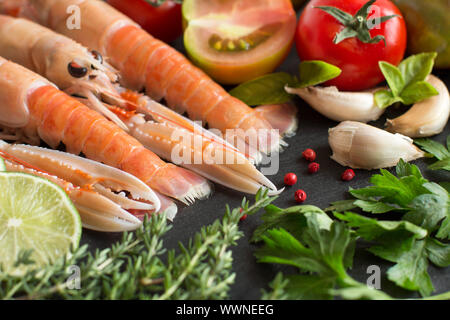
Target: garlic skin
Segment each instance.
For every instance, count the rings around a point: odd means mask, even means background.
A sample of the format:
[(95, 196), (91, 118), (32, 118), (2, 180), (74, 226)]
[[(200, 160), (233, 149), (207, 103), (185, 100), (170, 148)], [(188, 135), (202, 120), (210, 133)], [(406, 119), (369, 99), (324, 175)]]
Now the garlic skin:
[(391, 132), (403, 134), (412, 138), (429, 137), (441, 133), (445, 127), (449, 119), (450, 113), (450, 99), (449, 92), (445, 84), (438, 78), (432, 75), (430, 75), (426, 80), (438, 90), (439, 94), (417, 103), (412, 106), (408, 112), (401, 116), (391, 120), (387, 120), (386, 129)]
[(402, 159), (408, 162), (424, 157), (425, 153), (413, 145), (413, 140), (400, 134), (393, 134), (386, 131), (363, 123), (351, 121), (346, 121), (341, 123), (336, 127), (329, 130), (329, 143), (333, 152), (332, 159), (342, 165), (356, 169), (364, 169), (368, 170), (392, 167), (396, 165)]
[(331, 120), (338, 121), (350, 121), (367, 122), (376, 120), (386, 111), (376, 106), (374, 98), (374, 93), (383, 88), (376, 88), (368, 91), (354, 92), (341, 92), (335, 87), (320, 87), (294, 88), (286, 87), (285, 90), (291, 94), (296, 94), (304, 100), (314, 109)]

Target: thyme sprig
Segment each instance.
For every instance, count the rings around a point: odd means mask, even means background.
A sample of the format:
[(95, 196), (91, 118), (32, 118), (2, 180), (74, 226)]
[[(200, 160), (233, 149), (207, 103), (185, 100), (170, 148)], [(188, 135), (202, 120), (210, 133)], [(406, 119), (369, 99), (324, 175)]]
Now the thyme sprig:
[[(243, 235), (237, 226), (242, 215), (255, 213), (275, 199), (268, 197), (267, 191), (260, 191), (253, 206), (245, 198), (240, 207), (232, 210), (227, 206), (223, 219), (218, 219), (209, 226), (205, 226), (190, 239), (186, 245), (180, 244), (179, 253), (174, 250), (167, 251), (164, 247), (163, 238), (171, 228), (167, 223), (164, 215), (156, 216), (145, 220), (142, 227), (134, 233), (124, 233), (121, 241), (104, 250), (97, 250), (92, 254), (87, 244), (76, 250), (68, 257), (62, 258), (43, 268), (32, 270), (19, 277), (0, 271), (0, 298), (5, 299), (112, 299), (224, 299), (228, 297), (230, 286), (234, 283), (235, 275), (232, 271), (232, 253), (230, 249)], [(21, 253), (16, 265), (30, 264), (29, 253)], [(74, 277), (74, 270), (79, 270), (78, 277)]]

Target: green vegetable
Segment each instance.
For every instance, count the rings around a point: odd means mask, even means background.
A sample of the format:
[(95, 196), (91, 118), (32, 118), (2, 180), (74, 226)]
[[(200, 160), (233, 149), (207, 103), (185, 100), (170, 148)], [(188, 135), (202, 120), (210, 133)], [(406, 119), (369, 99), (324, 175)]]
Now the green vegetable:
[[(228, 297), (230, 286), (234, 281), (235, 275), (232, 271), (232, 253), (230, 249), (243, 234), (239, 231), (238, 224), (242, 215), (254, 213), (275, 199), (267, 197), (267, 192), (259, 191), (255, 205), (251, 205), (244, 200), (241, 208), (227, 209), (223, 218), (203, 228), (190, 239), (187, 246), (180, 244), (180, 253), (176, 254), (173, 250), (166, 252), (163, 245), (163, 238), (170, 229), (163, 215), (152, 216), (151, 219), (145, 219), (143, 226), (134, 233), (124, 233), (122, 240), (110, 248), (90, 254), (87, 245), (82, 246), (66, 259), (58, 259), (52, 264), (27, 273), (21, 277), (14, 277), (0, 271), (0, 299), (20, 298), (25, 299), (37, 299), (56, 298), (84, 300), (93, 299), (224, 299)], [(74, 283), (67, 280), (74, 275), (72, 266), (79, 266), (79, 289), (72, 287)], [(29, 252), (20, 254), (17, 265), (29, 264)]]
[(304, 88), (317, 85), (337, 77), (342, 73), (341, 69), (333, 65), (326, 63), (322, 61), (305, 61), (300, 63), (299, 72), (299, 83), (294, 87), (299, 88)]
[[(297, 267), (299, 271), (309, 273), (289, 276), (285, 281), (282, 275), (278, 275), (271, 286), (276, 292), (263, 294), (263, 298), (271, 298), (275, 297), (289, 299), (330, 299), (335, 295), (341, 295), (345, 297), (349, 293), (344, 290), (352, 290), (359, 298), (378, 299), (391, 299), (388, 295), (380, 291), (368, 288), (365, 284), (359, 283), (348, 275), (346, 271), (352, 264), (356, 240), (347, 226), (340, 222), (331, 222), (320, 217), (323, 213), (320, 209), (309, 206), (305, 208), (299, 208), (299, 214), (303, 214), (307, 224), (302, 227), (302, 232), (297, 232), (297, 238), (283, 228), (268, 229), (262, 239), (265, 244), (262, 248), (257, 250), (255, 254), (259, 262), (283, 264)], [(266, 222), (268, 219), (267, 215), (271, 215), (272, 210), (266, 213)], [(334, 290), (337, 287), (341, 289)]]
[(299, 79), (287, 73), (274, 73), (243, 83), (230, 91), (231, 95), (252, 106), (287, 103), (292, 100), (295, 96), (286, 92), (285, 87), (302, 88), (313, 86), (335, 78), (341, 74), (341, 70), (337, 67), (322, 61), (306, 61), (300, 63), (299, 70)]
[(355, 229), (357, 235), (375, 244), (368, 250), (378, 256), (396, 264), (388, 270), (388, 278), (400, 286), (406, 289), (419, 291), (424, 297), (430, 295), (434, 289), (428, 271), (428, 260), (440, 267), (446, 267), (450, 265), (450, 245), (442, 243), (434, 237), (444, 240), (450, 238), (450, 217), (448, 192), (438, 184), (430, 182), (424, 178), (416, 166), (401, 161), (396, 169), (397, 177), (385, 170), (381, 170), (381, 175), (374, 175), (370, 180), (373, 186), (356, 190), (349, 191), (357, 200), (335, 203), (331, 210), (343, 208), (350, 210), (352, 206), (365, 212), (374, 213), (399, 212), (404, 214), (400, 221), (382, 221), (362, 216), (355, 213), (347, 212), (343, 214), (335, 212), (335, 216), (341, 220), (347, 222), (349, 227)]
[(263, 223), (255, 230), (251, 239), (252, 242), (257, 242), (262, 240), (262, 236), (269, 230), (273, 228), (283, 228), (296, 237), (300, 237), (305, 230), (307, 226), (306, 218), (314, 214), (322, 226), (327, 228), (331, 225), (332, 221), (322, 210), (314, 206), (296, 206), (283, 210), (273, 205), (269, 205), (265, 209), (266, 214), (261, 217)]
[(238, 86), (229, 92), (233, 96), (239, 99), (245, 103), (251, 106), (278, 104), (286, 103), (292, 100), (292, 96), (286, 92), (284, 88), (287, 85), (294, 86), (299, 82), (296, 78), (287, 73), (280, 72), (266, 75), (244, 83)]
[(408, 34), (408, 53), (415, 54), (422, 52), (429, 52), (436, 51), (438, 54), (436, 61), (436, 67), (441, 68), (450, 68), (450, 3), (446, 0), (394, 0), (394, 2), (400, 9), (406, 22)]
[[(351, 189), (350, 193), (357, 199), (336, 202), (329, 208), (340, 221), (333, 221), (319, 208), (312, 206), (299, 206), (283, 209), (270, 205), (262, 217), (263, 223), (255, 230), (252, 240), (264, 242), (264, 246), (255, 252), (259, 262), (280, 264), (296, 267), (300, 273), (287, 276), (279, 273), (270, 285), (271, 291), (263, 291), (263, 299), (332, 299), (335, 295), (347, 299), (392, 299), (388, 295), (356, 281), (348, 275), (347, 269), (351, 267), (357, 238), (363, 239), (369, 243), (368, 251), (377, 256), (394, 263), (387, 273), (388, 279), (405, 289), (416, 291), (427, 297), (433, 292), (434, 288), (428, 272), (429, 262), (439, 267), (448, 267), (450, 263), (450, 244), (442, 242), (450, 239), (449, 195), (445, 188), (424, 178), (417, 166), (400, 161), (396, 168), (396, 175), (384, 170), (370, 179), (372, 186), (360, 189)], [(398, 220), (383, 221), (348, 211), (356, 208), (371, 213), (397, 212), (402, 217)], [(449, 299), (450, 293), (429, 298), (432, 299)]]
[(389, 86), (390, 90), (380, 90), (375, 93), (375, 101), (379, 108), (385, 108), (395, 103), (400, 102), (406, 105), (413, 104), (435, 95), (440, 94), (432, 85), (425, 81), (427, 77), (431, 72), (433, 68), (434, 60), (438, 54), (434, 53), (422, 53), (410, 57), (401, 62), (398, 67), (382, 60), (379, 64), (381, 70)]
[(429, 153), (433, 156), (439, 160), (433, 164), (429, 166), (429, 169), (434, 170), (445, 170), (450, 171), (450, 134), (447, 138), (447, 145), (446, 147), (435, 141), (430, 139), (419, 139), (415, 140), (415, 144), (419, 145), (423, 150)]
[[(45, 179), (28, 174), (15, 172), (0, 172), (0, 228), (1, 232), (0, 239), (0, 267), (6, 274), (21, 275), (31, 268), (41, 267), (47, 265), (56, 259), (68, 255), (72, 248), (77, 248), (79, 243), (82, 231), (82, 223), (78, 212), (64, 190), (57, 185)], [(20, 252), (32, 250), (32, 254), (26, 254), (30, 259), (34, 261), (33, 265), (29, 264), (18, 265), (14, 263), (19, 257)]]

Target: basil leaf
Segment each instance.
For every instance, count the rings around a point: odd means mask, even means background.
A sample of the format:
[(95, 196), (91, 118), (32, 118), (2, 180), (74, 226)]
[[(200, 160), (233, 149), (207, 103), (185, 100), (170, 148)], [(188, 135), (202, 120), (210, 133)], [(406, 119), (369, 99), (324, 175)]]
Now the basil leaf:
[(229, 93), (233, 96), (239, 99), (245, 103), (251, 106), (274, 104), (280, 104), (290, 102), (293, 96), (285, 91), (285, 86), (295, 87), (298, 83), (298, 80), (294, 77), (287, 73), (280, 72), (267, 75), (246, 82), (231, 90)]
[(300, 79), (299, 83), (295, 88), (304, 88), (316, 85), (338, 77), (341, 74), (342, 70), (335, 66), (322, 61), (305, 61), (300, 63), (299, 70)]
[(426, 77), (430, 74), (433, 68), (435, 58), (438, 56), (436, 52), (431, 53), (423, 53), (411, 56), (403, 61), (399, 64), (398, 68), (403, 76), (406, 84), (407, 85), (411, 84), (415, 82), (425, 81)]
[(439, 94), (437, 90), (425, 80), (432, 70), (437, 53), (422, 53), (410, 57), (401, 62), (398, 67), (384, 61), (379, 62), (379, 66), (389, 86), (390, 91), (385, 90), (375, 93), (375, 101), (379, 108), (385, 108), (397, 102), (401, 102), (406, 105), (413, 104), (435, 95)]
[(405, 86), (405, 82), (401, 72), (400, 71), (397, 67), (387, 62), (381, 61), (380, 63), (379, 61), (379, 66), (392, 92), (393, 96), (397, 96), (401, 93)]
[(413, 83), (405, 88), (401, 94), (401, 97), (405, 105), (409, 105), (426, 99), (439, 94), (439, 92), (429, 83), (425, 81), (421, 81)]
[(378, 107), (383, 109), (397, 102), (401, 102), (401, 99), (398, 97), (394, 97), (392, 93), (393, 92), (391, 92), (387, 90), (378, 90), (374, 95), (375, 102)]

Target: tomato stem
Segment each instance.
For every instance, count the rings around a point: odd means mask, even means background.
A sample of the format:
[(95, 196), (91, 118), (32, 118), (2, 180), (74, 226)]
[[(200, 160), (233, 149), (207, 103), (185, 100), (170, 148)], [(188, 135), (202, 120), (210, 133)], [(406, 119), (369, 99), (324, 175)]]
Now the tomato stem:
[(383, 40), (386, 47), (386, 41), (384, 36), (380, 35), (373, 37), (370, 34), (370, 30), (379, 25), (393, 18), (398, 17), (398, 15), (393, 15), (367, 19), (372, 6), (377, 0), (369, 0), (366, 4), (362, 6), (354, 16), (344, 11), (332, 6), (321, 6), (313, 7), (323, 11), (332, 16), (346, 27), (341, 32), (337, 33), (333, 41), (336, 44), (338, 44), (346, 39), (353, 38), (355, 37), (364, 43), (375, 44)]

